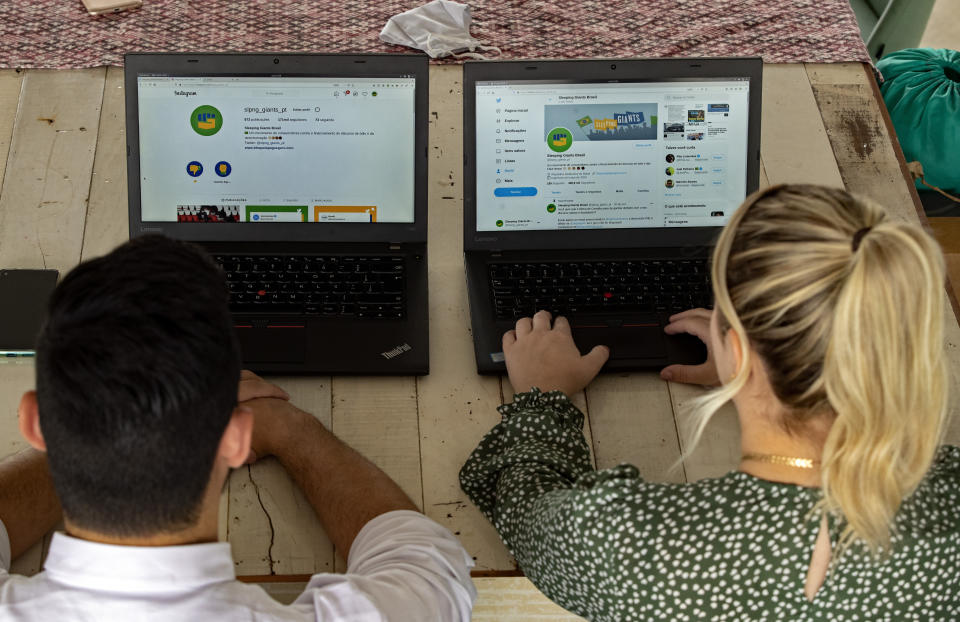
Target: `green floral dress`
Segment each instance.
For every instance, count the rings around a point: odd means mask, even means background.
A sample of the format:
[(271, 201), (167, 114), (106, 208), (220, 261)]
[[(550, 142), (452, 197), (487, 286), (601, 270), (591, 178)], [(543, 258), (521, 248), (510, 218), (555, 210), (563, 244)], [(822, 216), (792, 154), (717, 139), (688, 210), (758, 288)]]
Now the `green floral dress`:
[[(892, 557), (875, 563), (865, 551), (853, 546), (831, 570), (812, 603), (803, 595), (807, 571), (821, 521), (820, 513), (811, 513), (820, 496), (819, 489), (770, 482), (739, 472), (682, 485), (644, 482), (635, 467), (626, 464), (600, 471), (594, 470), (582, 431), (583, 415), (560, 391), (543, 394), (535, 389), (499, 409), (504, 419), (479, 444), (459, 473), (462, 488), (491, 521), (526, 575), (550, 598), (571, 611), (594, 621), (672, 620), (860, 620), (960, 620), (960, 447), (942, 447), (925, 482), (903, 505), (897, 519)], [(831, 541), (836, 544), (842, 525), (829, 516)]]

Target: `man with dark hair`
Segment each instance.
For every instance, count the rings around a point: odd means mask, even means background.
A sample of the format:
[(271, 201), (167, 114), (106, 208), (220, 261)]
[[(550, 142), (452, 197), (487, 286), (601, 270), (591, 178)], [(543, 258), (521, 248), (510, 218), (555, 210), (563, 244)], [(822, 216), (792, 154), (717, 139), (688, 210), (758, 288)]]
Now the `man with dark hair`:
[[(33, 448), (0, 462), (0, 620), (335, 620), (468, 620), (475, 593), (469, 574), (470, 560), (452, 533), (419, 513), (408, 497), (380, 470), (337, 439), (313, 417), (291, 404), (285, 392), (248, 371), (242, 372), (222, 273), (201, 251), (187, 244), (151, 235), (131, 241), (106, 256), (80, 265), (63, 279), (53, 295), (37, 348), (36, 389), (25, 394), (19, 408), (20, 431)], [(276, 456), (307, 496), (331, 540), (348, 558), (347, 574), (315, 574), (302, 595), (289, 607), (276, 603), (261, 588), (236, 582), (229, 544), (216, 542), (219, 496), (230, 470), (267, 454)], [(43, 573), (30, 578), (8, 575), (9, 563), (60, 521), (61, 505), (67, 534), (54, 534)]]

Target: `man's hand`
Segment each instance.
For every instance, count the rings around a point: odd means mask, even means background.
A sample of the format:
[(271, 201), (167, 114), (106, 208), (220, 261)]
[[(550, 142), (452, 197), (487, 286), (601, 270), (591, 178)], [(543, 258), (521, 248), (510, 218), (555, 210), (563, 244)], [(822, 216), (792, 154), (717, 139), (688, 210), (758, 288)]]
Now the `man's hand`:
[(238, 406), (250, 410), (254, 416), (254, 424), (250, 455), (246, 462), (251, 463), (260, 458), (275, 454), (292, 432), (296, 422), (296, 418), (304, 412), (289, 403), (289, 395), (281, 388), (268, 382), (249, 370), (242, 370), (238, 391)]
[(385, 473), (339, 440), (316, 418), (291, 403), (286, 392), (249, 371), (242, 371), (238, 394), (238, 408), (247, 409), (254, 417), (249, 463), (269, 455), (275, 456), (305, 494), (337, 550), (346, 558), (357, 534), (368, 521), (381, 514), (395, 510), (418, 510), (413, 502)]
[(596, 346), (587, 354), (582, 357), (573, 340), (569, 324), (565, 317), (557, 317), (551, 328), (551, 313), (541, 310), (531, 318), (522, 318), (517, 322), (515, 330), (508, 331), (503, 337), (503, 346), (509, 378), (515, 391), (524, 392), (535, 386), (545, 392), (558, 390), (569, 396), (584, 388), (597, 374), (609, 356), (609, 348), (605, 346)]
[(708, 354), (705, 362), (699, 365), (670, 365), (661, 371), (661, 378), (671, 381), (709, 386), (716, 386), (720, 384), (711, 344), (710, 331), (710, 326), (712, 311), (700, 308), (685, 311), (674, 315), (669, 318), (670, 322), (663, 330), (668, 334), (675, 334), (686, 333), (696, 336), (706, 345)]
[(277, 398), (285, 400), (289, 400), (289, 395), (281, 388), (266, 381), (251, 371), (247, 370), (241, 370), (241, 374), (238, 391), (238, 404), (257, 398)]

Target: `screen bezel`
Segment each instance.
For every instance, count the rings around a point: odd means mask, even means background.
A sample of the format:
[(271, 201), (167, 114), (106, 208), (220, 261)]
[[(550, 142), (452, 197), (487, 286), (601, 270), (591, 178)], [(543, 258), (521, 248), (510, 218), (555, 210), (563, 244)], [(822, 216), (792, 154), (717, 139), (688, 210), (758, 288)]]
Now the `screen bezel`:
[[(374, 54), (351, 55), (302, 54), (129, 54), (125, 55), (128, 203), (130, 236), (160, 233), (180, 240), (197, 241), (389, 242), (394, 243), (425, 242), (427, 238), (427, 202), (429, 67), (427, 57), (418, 55)], [(142, 75), (199, 77), (208, 76), (273, 76), (343, 78), (386, 78), (411, 77), (415, 78), (414, 181), (414, 221), (410, 223), (193, 223), (142, 221), (139, 156), (140, 146), (137, 78)]]
[(749, 79), (749, 109), (747, 137), (746, 194), (752, 193), (759, 187), (762, 58), (691, 58), (686, 59), (634, 59), (478, 62), (467, 61), (464, 65), (463, 97), (464, 101), (464, 250), (472, 251), (603, 248), (652, 248), (711, 245), (722, 227), (674, 227), (572, 230), (476, 231), (476, 82), (534, 80), (565, 82), (667, 82), (671, 79)]

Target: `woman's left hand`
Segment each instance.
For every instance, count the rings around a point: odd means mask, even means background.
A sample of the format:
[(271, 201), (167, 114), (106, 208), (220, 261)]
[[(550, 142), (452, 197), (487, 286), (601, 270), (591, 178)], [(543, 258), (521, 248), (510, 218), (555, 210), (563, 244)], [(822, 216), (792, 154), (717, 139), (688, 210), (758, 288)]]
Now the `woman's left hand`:
[(710, 338), (710, 324), (713, 310), (698, 308), (685, 311), (674, 315), (669, 318), (669, 323), (663, 330), (668, 334), (688, 333), (700, 339), (707, 347), (707, 358), (705, 362), (699, 365), (671, 365), (663, 369), (660, 374), (664, 380), (709, 386), (716, 386), (720, 384)]

